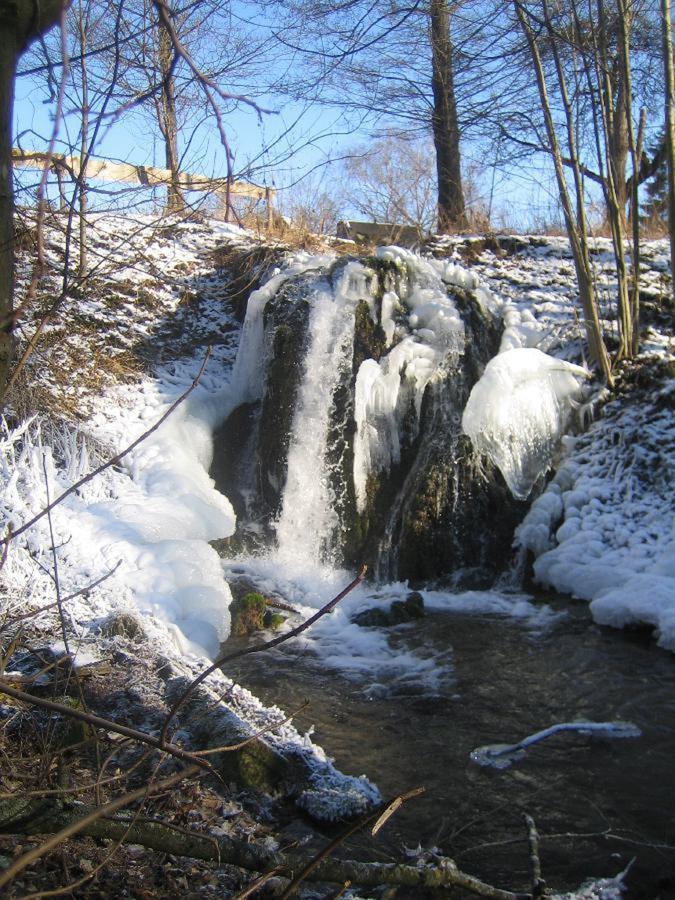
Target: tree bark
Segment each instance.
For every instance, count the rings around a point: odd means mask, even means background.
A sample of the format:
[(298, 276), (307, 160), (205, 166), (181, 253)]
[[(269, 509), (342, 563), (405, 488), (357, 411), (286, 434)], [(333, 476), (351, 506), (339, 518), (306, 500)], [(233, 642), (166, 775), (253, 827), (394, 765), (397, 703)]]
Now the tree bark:
[(467, 225), (461, 175), (459, 133), (454, 88), (454, 80), (448, 0), (430, 0), (430, 16), (432, 63), (432, 87), (434, 102), (432, 126), (436, 158), (438, 189), (438, 231), (445, 234), (452, 229), (461, 229)]
[(671, 254), (671, 294), (675, 301), (675, 276), (673, 276), (673, 268), (675, 257), (675, 89), (673, 67), (671, 8), (670, 0), (661, 0), (662, 31), (663, 37), (663, 54), (665, 81), (665, 131), (667, 154), (668, 182), (668, 216)]
[(167, 212), (181, 212), (186, 204), (180, 187), (178, 145), (178, 132), (174, 76), (173, 74), (175, 50), (168, 30), (160, 19), (159, 26), (159, 67), (162, 80), (162, 87), (159, 112), (159, 126), (164, 140), (165, 152), (165, 166), (171, 173), (171, 182), (167, 187)]
[(87, 32), (84, 9), (80, 0), (80, 7), (78, 13), (78, 27), (80, 43), (81, 63), (81, 81), (82, 95), (80, 148), (79, 193), (79, 257), (78, 274), (80, 278), (84, 278), (87, 272), (88, 263), (87, 242), (87, 211), (88, 203), (86, 178), (89, 147), (89, 84), (86, 58), (87, 44)]
[(17, 61), (21, 53), (32, 39), (45, 32), (55, 23), (66, 4), (65, 0), (42, 0), (41, 4), (29, 0), (3, 0), (0, 10), (0, 405), (2, 404), (12, 353), (14, 265), (13, 260), (13, 193), (11, 160), (14, 88)]
[[(95, 819), (78, 832), (83, 835), (140, 844), (147, 848), (170, 854), (234, 865), (256, 873), (279, 867), (287, 878), (304, 868), (312, 857), (296, 852), (275, 852), (248, 842), (235, 840), (224, 836), (215, 837), (207, 834), (179, 832), (159, 821), (130, 824), (131, 819), (118, 816)], [(531, 896), (496, 888), (458, 869), (451, 859), (442, 860), (438, 866), (418, 867), (414, 865), (371, 863), (325, 858), (308, 874), (308, 880), (342, 884), (346, 881), (366, 886), (388, 884), (408, 886), (421, 891), (452, 886), (461, 887), (492, 900), (520, 900)], [(63, 829), (92, 813), (94, 808), (46, 800), (18, 798), (0, 802), (0, 833), (47, 834)]]
[[(537, 38), (532, 29), (528, 15), (521, 0), (513, 0), (520, 26), (527, 40), (536, 80), (560, 198), (574, 262), (580, 301), (584, 312), (584, 321), (590, 356), (592, 360), (600, 369), (608, 385), (612, 388), (614, 383), (609, 356), (604, 342), (590, 261), (583, 195), (583, 187), (578, 157), (570, 102), (563, 69), (556, 52), (556, 45), (552, 42), (558, 80), (566, 114), (568, 148), (574, 176), (576, 195), (576, 217), (566, 181), (562, 156), (550, 105), (546, 80)], [(550, 20), (547, 4), (543, 1), (544, 14), (550, 34)]]

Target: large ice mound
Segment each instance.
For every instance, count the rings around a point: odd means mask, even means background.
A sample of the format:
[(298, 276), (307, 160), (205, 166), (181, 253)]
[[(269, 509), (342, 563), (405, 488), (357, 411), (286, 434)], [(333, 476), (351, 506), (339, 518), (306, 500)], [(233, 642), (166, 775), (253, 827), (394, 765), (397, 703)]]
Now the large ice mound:
[(473, 388), (464, 412), (462, 422), (463, 428), (477, 450), (488, 455), (499, 468), (513, 495), (519, 499), (526, 499), (537, 481), (551, 466), (554, 454), (568, 425), (573, 411), (582, 399), (580, 378), (588, 377), (585, 369), (548, 355), (537, 349), (520, 347), (503, 351), (489, 362), (482, 377)]

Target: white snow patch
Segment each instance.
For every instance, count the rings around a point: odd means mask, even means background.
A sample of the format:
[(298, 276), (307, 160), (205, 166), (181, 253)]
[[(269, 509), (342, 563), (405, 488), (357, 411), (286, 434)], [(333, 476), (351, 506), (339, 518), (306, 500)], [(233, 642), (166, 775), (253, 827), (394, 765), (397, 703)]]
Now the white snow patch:
[(602, 416), (585, 434), (568, 442), (568, 456), (541, 497), (536, 500), (516, 534), (516, 544), (535, 554), (534, 573), (539, 582), (554, 589), (591, 602), (591, 611), (597, 623), (618, 627), (645, 624), (654, 627), (660, 646), (675, 652), (675, 454), (675, 423), (667, 399), (670, 381), (660, 391), (654, 390), (648, 398), (621, 398), (606, 405)]

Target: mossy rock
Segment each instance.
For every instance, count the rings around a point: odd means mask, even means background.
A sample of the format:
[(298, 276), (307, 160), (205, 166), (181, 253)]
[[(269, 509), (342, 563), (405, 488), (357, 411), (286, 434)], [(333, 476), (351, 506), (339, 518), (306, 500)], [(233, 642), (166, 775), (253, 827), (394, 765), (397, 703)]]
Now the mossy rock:
[[(91, 725), (79, 719), (71, 718), (64, 714), (59, 734), (58, 740), (61, 748), (67, 748), (85, 742), (94, 738), (96, 734), (95, 728)], [(83, 711), (83, 706), (79, 700), (68, 696), (64, 696), (59, 700), (62, 704), (79, 711)]]
[(269, 609), (265, 612), (264, 619), (264, 627), (273, 631), (275, 631), (282, 627), (286, 620), (284, 616), (279, 613), (273, 612)]
[(265, 598), (260, 593), (248, 593), (242, 598), (233, 600), (230, 605), (231, 625), (231, 633), (236, 636), (246, 636), (265, 629), (265, 616), (267, 609)]
[[(254, 736), (250, 725), (246, 724), (236, 713), (221, 703), (217, 693), (204, 686), (199, 686), (181, 712), (181, 726), (190, 734), (193, 744), (204, 749), (237, 747), (209, 755), (208, 759), (224, 780), (268, 793), (278, 789), (282, 781), (288, 777), (289, 767), (284, 756), (262, 739)], [(167, 683), (166, 702), (173, 705), (192, 681), (184, 676), (177, 676)]]
[(422, 594), (417, 591), (412, 591), (407, 597), (405, 603), (406, 610), (411, 617), (417, 619), (422, 618), (426, 615), (424, 601)]
[(415, 591), (410, 593), (405, 601), (397, 600), (392, 602), (388, 611), (377, 607), (367, 609), (353, 617), (352, 622), (363, 627), (390, 627), (417, 620), (425, 616), (424, 600), (421, 594)]
[(352, 618), (352, 622), (362, 627), (387, 627), (391, 624), (389, 618), (388, 611), (375, 607), (363, 611), (357, 614)]
[(100, 626), (100, 633), (105, 637), (112, 637), (119, 636), (138, 641), (142, 640), (145, 636), (145, 632), (141, 623), (133, 614), (127, 613), (112, 614), (102, 622)]

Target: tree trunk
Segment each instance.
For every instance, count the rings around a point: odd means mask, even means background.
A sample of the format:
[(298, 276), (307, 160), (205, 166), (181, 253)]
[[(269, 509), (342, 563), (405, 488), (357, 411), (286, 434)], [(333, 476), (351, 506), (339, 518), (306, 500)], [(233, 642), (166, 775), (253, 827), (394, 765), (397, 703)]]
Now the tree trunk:
[[(609, 356), (604, 341), (590, 262), (583, 194), (583, 185), (574, 132), (574, 124), (564, 70), (556, 51), (555, 43), (551, 44), (555, 60), (558, 83), (566, 113), (567, 138), (576, 194), (576, 218), (565, 175), (564, 165), (548, 95), (547, 84), (538, 43), (523, 3), (519, 0), (513, 0), (520, 26), (527, 40), (536, 80), (560, 198), (574, 262), (580, 300), (584, 313), (584, 321), (590, 356), (600, 369), (608, 385), (613, 388), (613, 378)], [(553, 33), (547, 4), (544, 0), (543, 11), (549, 35)]]
[(675, 278), (672, 273), (675, 259), (675, 108), (675, 91), (673, 65), (671, 10), (670, 0), (661, 0), (661, 7), (663, 38), (663, 51), (665, 82), (665, 132), (667, 152), (668, 186), (668, 216), (671, 254), (671, 290), (672, 296), (675, 302)]
[(64, 5), (64, 0), (43, 0), (39, 5), (30, 0), (4, 0), (0, 9), (0, 405), (2, 404), (12, 353), (14, 264), (13, 259), (13, 195), (11, 154), (12, 142), (14, 83), (17, 60), (31, 39), (46, 31), (56, 22)]
[(623, 232), (627, 233), (627, 217), (626, 213), (628, 197), (626, 171), (629, 149), (628, 125), (626, 111), (628, 100), (628, 86), (625, 79), (625, 67), (627, 63), (621, 48), (619, 52), (613, 80), (616, 86), (612, 124), (608, 142), (609, 148), (610, 175), (613, 179), (615, 193), (622, 225)]
[(159, 30), (159, 66), (162, 79), (162, 85), (159, 126), (164, 140), (165, 150), (165, 166), (171, 173), (171, 182), (167, 187), (167, 212), (181, 212), (184, 208), (185, 204), (179, 181), (178, 131), (175, 92), (175, 82), (173, 74), (174, 58), (174, 49), (170, 34), (165, 25), (160, 21), (158, 26)]
[(430, 0), (430, 11), (432, 66), (432, 86), (434, 101), (432, 125), (436, 159), (438, 187), (438, 231), (442, 233), (467, 226), (461, 177), (459, 133), (455, 100), (450, 20), (447, 0)]
[(80, 40), (82, 92), (81, 127), (79, 185), (79, 259), (78, 274), (80, 278), (84, 278), (86, 274), (88, 265), (87, 242), (87, 223), (86, 219), (88, 203), (86, 176), (86, 163), (89, 151), (89, 91), (88, 72), (86, 59), (87, 45), (87, 34), (84, 9), (80, 0), (79, 19), (78, 27)]

